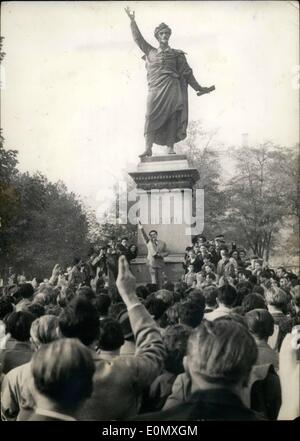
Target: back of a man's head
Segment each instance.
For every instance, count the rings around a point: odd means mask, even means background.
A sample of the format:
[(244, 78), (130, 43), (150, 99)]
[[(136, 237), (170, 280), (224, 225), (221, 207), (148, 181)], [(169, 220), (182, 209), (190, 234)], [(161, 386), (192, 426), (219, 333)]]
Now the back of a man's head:
[(162, 299), (154, 297), (150, 297), (148, 301), (146, 299), (145, 305), (149, 313), (153, 316), (154, 320), (156, 320), (160, 319), (166, 310), (167, 310), (168, 306)]
[(204, 320), (192, 333), (188, 341), (187, 362), (188, 368), (193, 381), (203, 380), (208, 384), (218, 385), (221, 387), (232, 387), (238, 385), (246, 384), (252, 368), (256, 361), (258, 352), (255, 341), (245, 326), (239, 323), (235, 320), (220, 320), (208, 321)]
[(205, 307), (205, 302), (206, 300), (204, 295), (203, 294), (202, 290), (195, 288), (191, 290), (190, 290), (187, 296), (187, 300), (188, 300), (199, 305), (199, 307), (204, 309)]
[(229, 284), (226, 283), (226, 284), (220, 287), (219, 286), (218, 299), (218, 303), (230, 308), (235, 306), (235, 303), (237, 299), (237, 293), (235, 288)]
[(19, 341), (24, 342), (29, 341), (30, 335), (30, 330), (32, 322), (37, 318), (29, 312), (25, 311), (20, 311), (18, 312), (13, 312), (7, 317), (6, 324), (6, 332), (11, 334), (11, 337)]
[(100, 329), (98, 342), (98, 346), (100, 350), (107, 351), (114, 351), (120, 349), (124, 342), (124, 337), (120, 323), (116, 319), (106, 318), (100, 321)]
[(249, 331), (256, 337), (261, 340), (266, 340), (273, 334), (274, 330), (274, 320), (271, 314), (265, 309), (255, 309), (248, 312), (245, 316)]
[(42, 344), (47, 344), (56, 340), (60, 337), (59, 328), (59, 321), (58, 317), (53, 315), (48, 314), (34, 320), (31, 326), (30, 333), (31, 339), (37, 348)]
[(56, 408), (67, 409), (76, 409), (84, 400), (90, 397), (93, 387), (93, 376), (95, 367), (90, 350), (76, 339), (62, 339), (42, 346), (34, 355), (31, 364), (31, 368), (36, 389), (38, 393), (55, 403)]
[(167, 306), (171, 306), (173, 303), (174, 299), (173, 292), (170, 291), (166, 289), (160, 289), (162, 290), (158, 290), (155, 294), (155, 296), (157, 299), (161, 299)]
[(108, 314), (109, 309), (111, 304), (111, 299), (109, 295), (107, 294), (100, 294), (93, 300), (93, 304), (95, 307), (99, 315), (100, 316), (105, 316), (105, 318)]
[(246, 313), (252, 310), (257, 309), (267, 309), (266, 303), (264, 297), (261, 295), (257, 293), (253, 293), (246, 295), (243, 300), (242, 303), (243, 312)]
[(89, 300), (82, 296), (73, 299), (63, 310), (59, 317), (59, 325), (62, 336), (70, 338), (78, 338), (83, 344), (88, 345), (92, 344), (99, 336), (99, 317), (96, 309)]
[(20, 286), (18, 290), (18, 294), (20, 297), (21, 298), (26, 299), (24, 298), (28, 299), (32, 297), (34, 293), (34, 289), (31, 283), (25, 283), (21, 285)]
[(26, 309), (31, 313), (37, 318), (43, 316), (45, 313), (45, 309), (44, 305), (38, 302), (32, 302)]
[(203, 318), (205, 306), (201, 304), (201, 305), (191, 301), (186, 301), (182, 303), (181, 303), (178, 308), (178, 315), (180, 323), (181, 324), (194, 328), (198, 326), (201, 322)]
[(216, 306), (216, 301), (218, 294), (218, 289), (214, 286), (208, 286), (203, 289), (203, 294), (205, 299), (205, 303), (207, 307), (212, 307), (212, 308)]
[(14, 310), (11, 298), (8, 296), (2, 296), (4, 297), (0, 297), (0, 320), (2, 320), (9, 314)]
[(275, 307), (284, 313), (285, 313), (287, 308), (288, 302), (288, 297), (286, 293), (282, 289), (278, 288), (271, 288), (267, 291), (266, 296), (266, 300), (267, 304)]
[(187, 344), (189, 336), (191, 332), (191, 328), (181, 324), (179, 324), (172, 326), (168, 326), (165, 330), (163, 337), (163, 340), (166, 351), (165, 364), (165, 369), (169, 372), (178, 375), (183, 372), (184, 372), (183, 359), (186, 354), (187, 348)]
[(252, 292), (252, 287), (250, 283), (246, 281), (242, 281), (244, 282), (240, 282), (236, 285), (237, 295), (237, 299), (235, 303), (235, 306), (241, 306), (243, 300), (246, 296)]
[(82, 286), (84, 287), (81, 287), (77, 290), (76, 294), (80, 296), (84, 296), (86, 299), (91, 301), (96, 297), (95, 293), (91, 288), (87, 286)]

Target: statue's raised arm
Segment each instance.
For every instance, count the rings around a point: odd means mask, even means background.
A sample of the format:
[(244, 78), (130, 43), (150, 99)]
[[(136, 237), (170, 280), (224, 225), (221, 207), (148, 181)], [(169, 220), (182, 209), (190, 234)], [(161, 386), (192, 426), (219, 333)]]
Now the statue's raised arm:
[(133, 37), (134, 40), (141, 50), (147, 55), (153, 49), (154, 49), (143, 37), (135, 21), (135, 12), (131, 11), (129, 7), (123, 8), (130, 19), (130, 24)]

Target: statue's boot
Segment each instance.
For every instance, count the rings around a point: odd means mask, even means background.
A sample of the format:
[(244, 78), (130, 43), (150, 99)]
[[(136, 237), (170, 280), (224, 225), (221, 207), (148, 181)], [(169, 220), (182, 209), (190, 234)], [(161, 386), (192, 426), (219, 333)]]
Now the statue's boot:
[(152, 156), (152, 149), (147, 149), (140, 155), (138, 156), (141, 158), (143, 158), (147, 156)]
[(174, 146), (168, 146), (168, 154), (176, 154), (174, 150)]

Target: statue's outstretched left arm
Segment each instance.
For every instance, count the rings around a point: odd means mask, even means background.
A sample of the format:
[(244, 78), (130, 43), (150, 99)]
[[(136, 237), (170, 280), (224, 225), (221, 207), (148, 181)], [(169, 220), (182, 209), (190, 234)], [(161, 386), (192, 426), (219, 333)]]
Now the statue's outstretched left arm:
[(215, 86), (207, 87), (203, 87), (198, 83), (193, 74), (193, 71), (189, 65), (188, 64), (185, 55), (182, 53), (180, 57), (180, 65), (181, 73), (185, 79), (187, 83), (188, 84), (196, 91), (198, 92), (197, 95), (200, 95), (211, 92), (211, 91), (215, 90)]

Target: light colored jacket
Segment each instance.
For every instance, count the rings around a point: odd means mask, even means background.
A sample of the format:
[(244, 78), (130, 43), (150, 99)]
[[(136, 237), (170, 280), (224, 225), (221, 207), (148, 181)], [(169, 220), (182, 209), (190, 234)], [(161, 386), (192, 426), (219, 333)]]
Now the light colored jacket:
[[(147, 255), (147, 260), (150, 267), (155, 268), (163, 268), (164, 266), (164, 257), (166, 257), (169, 253), (165, 242), (158, 239), (155, 244), (150, 238), (149, 238), (143, 228), (141, 231), (144, 240), (147, 247), (148, 254)], [(155, 256), (159, 253), (160, 257)]]

